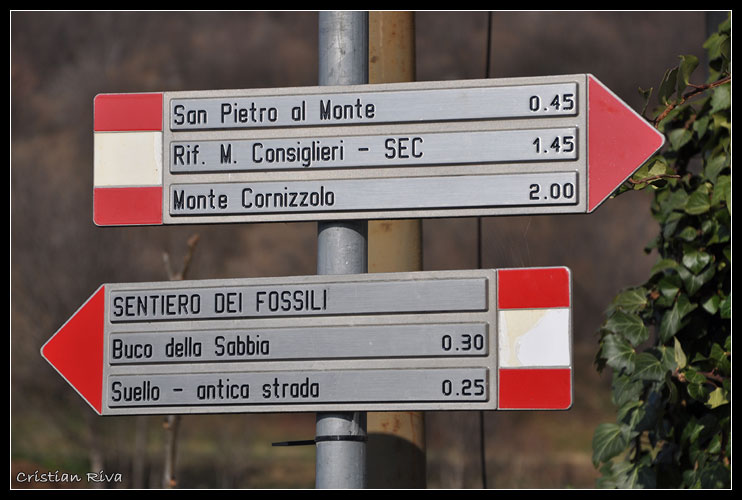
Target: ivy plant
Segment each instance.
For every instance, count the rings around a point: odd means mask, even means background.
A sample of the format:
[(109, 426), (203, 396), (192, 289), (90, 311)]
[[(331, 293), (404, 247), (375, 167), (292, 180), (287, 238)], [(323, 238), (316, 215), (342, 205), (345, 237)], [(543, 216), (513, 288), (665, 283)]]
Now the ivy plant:
[[(647, 104), (642, 113), (667, 139), (663, 150), (648, 160), (613, 196), (633, 190), (653, 190), (651, 213), (659, 226), (657, 237), (644, 249), (659, 256), (645, 283), (619, 292), (608, 308), (599, 331), (599, 347), (595, 361), (598, 370), (612, 369), (612, 401), (617, 409), (615, 422), (599, 424), (593, 436), (593, 463), (600, 470), (599, 487), (618, 488), (729, 488), (731, 484), (731, 57), (731, 22), (728, 18), (703, 45), (708, 55), (708, 77), (703, 84), (690, 83), (700, 61), (693, 55), (680, 56), (677, 66), (666, 71), (657, 91), (658, 106), (647, 116)], [(653, 89), (640, 90), (648, 103)]]

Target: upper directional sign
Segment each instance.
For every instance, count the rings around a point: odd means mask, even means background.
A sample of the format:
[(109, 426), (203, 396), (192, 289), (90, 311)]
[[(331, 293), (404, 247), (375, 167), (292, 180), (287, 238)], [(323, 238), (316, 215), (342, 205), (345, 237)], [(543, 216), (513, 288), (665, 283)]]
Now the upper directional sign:
[(122, 225), (448, 217), (456, 216), (590, 213), (663, 144), (665, 138), (592, 75), (584, 74), (533, 78), (498, 79), (326, 87), (98, 95), (95, 100), (94, 221), (99, 225)]
[(172, 413), (504, 409), (568, 409), (572, 404), (571, 280), (568, 268), (544, 268), (368, 274), (103, 285), (41, 349), (42, 355), (98, 413), (107, 415)]

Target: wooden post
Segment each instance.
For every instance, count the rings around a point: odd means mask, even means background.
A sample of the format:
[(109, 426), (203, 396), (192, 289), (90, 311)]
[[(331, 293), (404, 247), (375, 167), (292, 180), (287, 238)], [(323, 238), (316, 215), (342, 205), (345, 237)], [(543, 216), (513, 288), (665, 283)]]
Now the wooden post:
[[(369, 488), (426, 488), (425, 430), (424, 414), (420, 412), (370, 412), (367, 416), (368, 442), (367, 459)], [(410, 12), (369, 12), (369, 83), (389, 83), (415, 81), (415, 41), (414, 14)], [(368, 272), (422, 271), (422, 220), (368, 221)]]

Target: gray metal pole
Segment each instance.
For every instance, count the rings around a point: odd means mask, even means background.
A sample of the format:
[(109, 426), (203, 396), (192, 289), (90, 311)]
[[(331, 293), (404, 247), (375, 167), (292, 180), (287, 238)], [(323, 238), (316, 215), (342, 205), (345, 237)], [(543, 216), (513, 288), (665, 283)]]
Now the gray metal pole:
[[(362, 412), (318, 413), (316, 417), (316, 478), (315, 483), (317, 488), (366, 488), (366, 414)], [(368, 12), (319, 12), (319, 85), (344, 85), (368, 83)], [(367, 272), (367, 221), (348, 221), (344, 222), (318, 222), (317, 274), (358, 274)]]

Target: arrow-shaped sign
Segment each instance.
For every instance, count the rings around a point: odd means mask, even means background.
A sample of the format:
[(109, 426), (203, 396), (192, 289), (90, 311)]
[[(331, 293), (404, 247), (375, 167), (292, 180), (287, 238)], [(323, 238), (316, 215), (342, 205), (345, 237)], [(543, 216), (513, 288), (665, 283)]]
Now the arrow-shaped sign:
[(459, 216), (576, 213), (591, 213), (664, 143), (664, 137), (592, 75), (583, 75), (306, 88), (98, 95), (95, 100), (94, 221), (99, 225), (120, 225), (446, 217)]
[(41, 349), (42, 355), (100, 415), (173, 413), (493, 409), (566, 409), (572, 405), (571, 323), (571, 280), (568, 268), (548, 268), (398, 273), (103, 285)]

